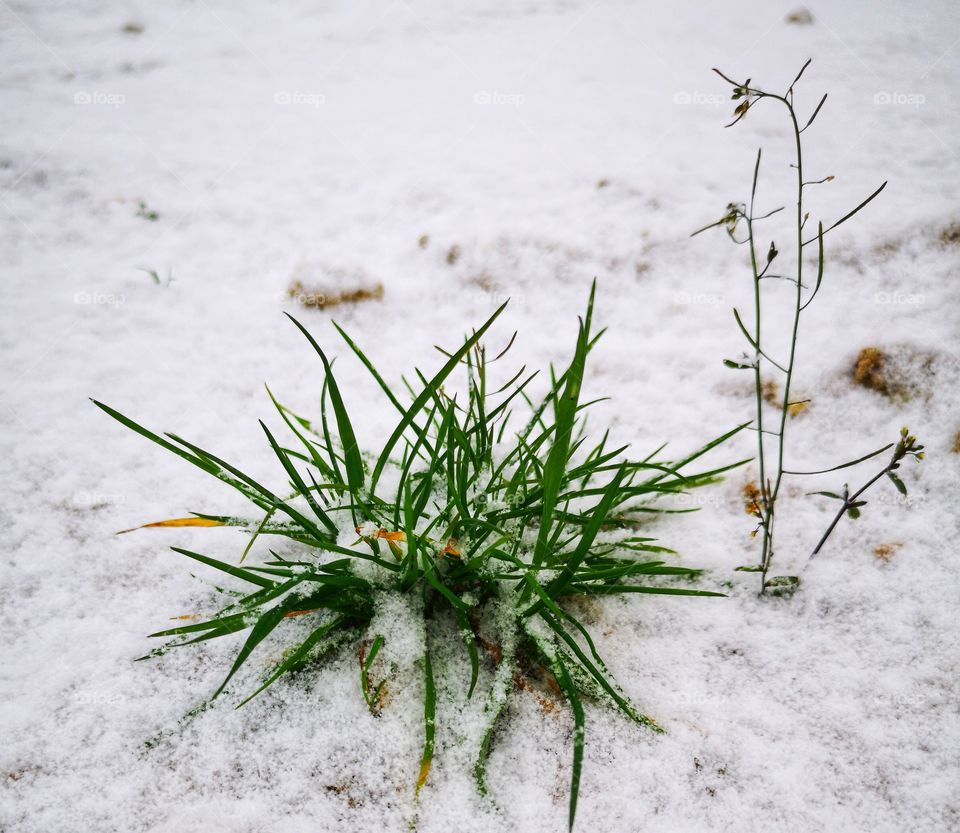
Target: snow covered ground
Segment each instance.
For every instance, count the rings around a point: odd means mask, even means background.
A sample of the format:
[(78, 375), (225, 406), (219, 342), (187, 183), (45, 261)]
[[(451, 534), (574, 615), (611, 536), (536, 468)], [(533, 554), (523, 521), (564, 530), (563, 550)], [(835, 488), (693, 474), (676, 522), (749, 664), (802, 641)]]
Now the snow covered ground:
[[(719, 362), (743, 349), (729, 308), (750, 303), (743, 254), (720, 233), (687, 237), (747, 194), (757, 144), (769, 151), (763, 197), (773, 207), (789, 185), (783, 119), (771, 108), (724, 132), (733, 105), (711, 67), (782, 90), (808, 56), (813, 58), (797, 96), (811, 110), (825, 90), (831, 97), (806, 137), (810, 178), (838, 177), (815, 193), (814, 210), (829, 221), (888, 179), (888, 188), (861, 216), (829, 237), (826, 282), (803, 327), (797, 388), (813, 405), (793, 421), (792, 468), (820, 469), (892, 441), (905, 422), (929, 449), (923, 465), (904, 467), (909, 499), (880, 484), (859, 522), (843, 522), (793, 599), (757, 599), (755, 576), (731, 571), (757, 557), (741, 495), (749, 467), (697, 497), (703, 511), (657, 522), (656, 533), (728, 599), (639, 598), (603, 604), (595, 613), (599, 647), (630, 696), (669, 730), (657, 738), (597, 705), (589, 710), (580, 831), (960, 831), (958, 482), (960, 414), (959, 243), (941, 232), (958, 221), (960, 9), (950, 3), (818, 3), (809, 23), (787, 21), (795, 3), (453, 2), (56, 2), (0, 4), (0, 295), (2, 500), (0, 829), (7, 831), (403, 831), (557, 831), (566, 828), (570, 716), (519, 694), (490, 759), (493, 805), (475, 794), (454, 720), (463, 703), (446, 703), (434, 771), (418, 807), (411, 797), (421, 731), (412, 689), (375, 721), (360, 700), (353, 657), (331, 664), (310, 688), (281, 684), (240, 711), (218, 707), (145, 751), (143, 740), (171, 727), (219, 684), (233, 645), (218, 645), (141, 664), (147, 634), (210, 596), (168, 544), (228, 555), (243, 547), (230, 530), (147, 531), (117, 538), (115, 530), (193, 510), (227, 514), (242, 508), (230, 491), (112, 422), (86, 400), (91, 395), (158, 429), (176, 431), (278, 485), (282, 480), (255, 420), (271, 413), (262, 382), (298, 411), (315, 413), (321, 376), (316, 358), (281, 313), (293, 310), (332, 351), (362, 439), (388, 430), (391, 413), (338, 342), (327, 311), (296, 308), (285, 295), (296, 267), (383, 283), (383, 299), (332, 310), (388, 377), (436, 363), (435, 342), (449, 346), (511, 295), (496, 338), (520, 331), (511, 359), (537, 366), (568, 355), (591, 278), (599, 278), (598, 322), (611, 328), (590, 358), (590, 393), (614, 397), (591, 417), (637, 449), (692, 448), (751, 416), (749, 383)], [(842, 473), (795, 486), (782, 505), (780, 572), (796, 572), (828, 519), (829, 503), (802, 492), (842, 485)], [(904, 403), (852, 384), (856, 353), (869, 345), (903, 356), (917, 390)], [(719, 464), (753, 452), (746, 433), (714, 457)], [(769, 226), (786, 256), (789, 228)]]

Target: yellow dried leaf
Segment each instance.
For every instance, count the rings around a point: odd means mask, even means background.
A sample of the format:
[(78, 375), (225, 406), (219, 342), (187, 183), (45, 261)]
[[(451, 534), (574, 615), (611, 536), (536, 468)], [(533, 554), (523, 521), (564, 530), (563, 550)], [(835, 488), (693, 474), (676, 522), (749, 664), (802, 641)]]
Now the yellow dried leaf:
[(302, 610), (298, 610), (287, 612), (284, 616), (284, 618), (292, 618), (301, 616), (317, 612), (323, 609), (321, 608), (317, 608), (315, 609)]
[(458, 542), (456, 538), (450, 538), (447, 542), (442, 554), (454, 557), (460, 557), (461, 553), (456, 547)]
[(417, 795), (426, 782), (432, 764), (432, 760), (425, 760), (422, 764), (419, 772), (416, 784), (415, 792)]
[(405, 533), (402, 531), (389, 531), (385, 528), (381, 528), (371, 535), (363, 536), (361, 531), (361, 527), (356, 527), (355, 532), (362, 537), (371, 538), (383, 539), (389, 542), (394, 541), (401, 541), (405, 540)]
[(378, 531), (377, 537), (390, 541), (400, 541), (405, 540), (405, 533), (402, 531), (389, 531), (382, 529)]
[(145, 528), (187, 527), (212, 527), (225, 526), (224, 522), (207, 518), (193, 517), (186, 518), (178, 518), (149, 523), (141, 526), (120, 531), (116, 534), (123, 534)]

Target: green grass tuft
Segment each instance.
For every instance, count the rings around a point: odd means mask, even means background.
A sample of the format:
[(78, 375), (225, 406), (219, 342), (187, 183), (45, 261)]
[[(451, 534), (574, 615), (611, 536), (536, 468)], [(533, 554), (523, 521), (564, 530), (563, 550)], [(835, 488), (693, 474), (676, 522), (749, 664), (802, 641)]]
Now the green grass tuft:
[[(319, 427), (292, 412), (267, 393), (294, 441), (287, 449), (264, 422), (262, 428), (288, 482), (281, 496), (215, 455), (172, 434), (159, 436), (104, 404), (94, 403), (121, 423), (239, 491), (259, 513), (248, 519), (199, 516), (246, 530), (252, 537), (239, 560), (247, 559), (253, 539), (277, 535), (294, 541), (299, 555), (240, 566), (184, 549), (174, 549), (248, 586), (209, 618), (152, 634), (172, 640), (162, 649), (249, 631), (235, 661), (211, 699), (221, 695), (260, 644), (275, 632), (300, 634), (244, 704), (287, 674), (331, 652), (360, 647), (361, 694), (376, 714), (384, 679), (374, 686), (369, 677), (375, 657), (390, 654), (390, 638), (367, 632), (382, 592), (407, 593), (429, 619), (454, 623), (465, 646), (464, 669), (473, 697), (482, 661), (491, 667), (492, 680), (484, 709), (485, 725), (473, 772), (479, 789), (486, 793), (486, 763), (495, 731), (522, 669), (537, 665), (572, 708), (575, 723), (569, 822), (573, 827), (583, 758), (585, 699), (606, 699), (635, 723), (663, 731), (632, 704), (607, 669), (586, 627), (571, 611), (571, 598), (636, 593), (700, 596), (723, 595), (676, 583), (696, 578), (700, 572), (664, 561), (673, 552), (637, 534), (637, 527), (656, 510), (651, 501), (711, 483), (732, 466), (688, 473), (689, 466), (744, 426), (727, 433), (678, 461), (626, 458), (626, 448), (607, 448), (608, 435), (591, 447), (585, 432), (586, 403), (580, 397), (588, 355), (599, 335), (591, 335), (594, 288), (579, 329), (572, 361), (537, 403), (526, 392), (535, 375), (522, 368), (500, 387), (490, 385), (490, 361), (481, 339), (502, 312), (502, 306), (455, 350), (431, 379), (418, 373), (407, 406), (389, 387), (360, 348), (338, 327), (347, 345), (376, 380), (400, 419), (378, 452), (364, 455), (329, 359), (310, 333), (294, 320), (321, 359), (324, 376)], [(425, 634), (422, 657), (424, 676), (424, 743), (415, 792), (426, 784), (434, 751), (437, 681), (429, 639)], [(444, 387), (455, 370), (467, 375), (466, 396), (454, 397)], [(525, 424), (511, 434), (506, 425), (516, 405), (530, 409)], [(293, 618), (309, 621), (310, 632), (284, 626)], [(500, 632), (481, 635), (480, 622), (496, 622)]]

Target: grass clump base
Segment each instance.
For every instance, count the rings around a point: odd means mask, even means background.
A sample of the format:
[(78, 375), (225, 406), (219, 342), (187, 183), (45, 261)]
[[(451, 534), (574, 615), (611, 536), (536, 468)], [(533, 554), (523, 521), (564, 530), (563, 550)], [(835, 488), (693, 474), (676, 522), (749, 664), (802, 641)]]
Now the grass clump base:
[[(174, 434), (157, 435), (105, 404), (94, 403), (116, 420), (242, 493), (255, 510), (249, 519), (200, 513), (148, 526), (233, 526), (251, 537), (237, 563), (175, 546), (176, 552), (230, 576), (246, 587), (230, 604), (206, 618), (152, 634), (170, 640), (154, 653), (246, 631), (240, 650), (212, 699), (221, 696), (259, 645), (270, 636), (296, 634), (283, 657), (240, 702), (244, 704), (284, 676), (344, 649), (360, 656), (360, 692), (374, 715), (388, 702), (387, 681), (372, 674), (376, 658), (390, 655), (391, 641), (375, 630), (378, 604), (385, 594), (400, 594), (433, 625), (452, 623), (463, 645), (469, 697), (476, 695), (481, 662), (492, 668), (492, 683), (485, 693), (484, 726), (472, 773), (481, 792), (486, 792), (486, 763), (495, 730), (522, 673), (535, 666), (571, 708), (574, 724), (569, 824), (574, 824), (583, 756), (586, 699), (606, 700), (636, 724), (663, 731), (628, 699), (605, 665), (572, 600), (627, 594), (723, 595), (689, 586), (699, 571), (667, 562), (673, 552), (636, 533), (641, 522), (658, 509), (651, 501), (713, 482), (730, 466), (689, 473), (690, 465), (744, 426), (739, 426), (679, 460), (629, 459), (626, 446), (613, 447), (607, 432), (594, 444), (588, 443), (581, 390), (588, 354), (601, 334), (593, 334), (594, 287), (578, 330), (572, 360), (562, 372), (551, 368), (547, 393), (537, 402), (527, 392), (537, 374), (521, 369), (499, 386), (491, 382), (491, 367), (513, 344), (489, 360), (483, 340), (503, 306), (454, 350), (430, 379), (417, 371), (415, 381), (404, 380), (408, 402), (402, 402), (351, 338), (337, 326), (345, 343), (376, 380), (397, 416), (396, 427), (375, 454), (362, 451), (344, 398), (325, 352), (303, 326), (291, 318), (317, 353), (325, 371), (319, 420), (312, 424), (269, 396), (290, 438), (283, 443), (263, 421), (263, 431), (285, 477), (283, 488), (276, 492), (214, 454)], [(433, 758), (437, 696), (436, 654), (425, 626), (417, 634), (423, 679), (423, 748), (415, 782), (417, 794), (427, 782)], [(245, 562), (255, 540), (263, 536), (286, 538), (292, 545), (259, 563)], [(447, 383), (455, 372), (465, 377), (465, 395), (450, 396)], [(527, 419), (511, 431), (510, 420), (521, 406)], [(481, 633), (480, 623), (493, 623), (497, 633)], [(290, 619), (310, 624), (284, 629)]]

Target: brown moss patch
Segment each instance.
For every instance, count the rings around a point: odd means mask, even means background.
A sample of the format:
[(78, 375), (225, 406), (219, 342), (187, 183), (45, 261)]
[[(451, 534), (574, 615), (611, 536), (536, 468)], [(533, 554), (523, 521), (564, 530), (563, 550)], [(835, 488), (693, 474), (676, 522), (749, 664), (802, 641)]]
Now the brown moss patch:
[(460, 259), (462, 252), (460, 246), (454, 243), (448, 250), (446, 257), (446, 261), (448, 265), (455, 265)]
[(785, 21), (788, 23), (796, 25), (809, 25), (814, 22), (814, 18), (811, 12), (805, 7), (801, 7), (787, 14)]
[(899, 252), (902, 244), (900, 240), (889, 240), (876, 245), (872, 249), (872, 253), (878, 257), (882, 258), (891, 256)]
[(942, 229), (939, 235), (939, 241), (945, 245), (956, 245), (960, 244), (960, 222), (955, 222)]
[(859, 352), (854, 366), (853, 377), (855, 383), (869, 389), (877, 391), (886, 395), (890, 394), (889, 383), (884, 372), (884, 368), (887, 361), (886, 355), (877, 347), (865, 347)]
[(749, 515), (759, 517), (762, 497), (762, 492), (760, 487), (756, 481), (751, 480), (744, 484), (742, 490), (742, 494), (744, 501), (744, 511)]
[[(775, 380), (766, 380), (761, 383), (761, 398), (778, 409), (782, 409), (782, 403), (778, 385)], [(790, 402), (787, 406), (787, 413), (793, 419), (807, 411), (810, 405), (810, 400), (802, 397)]]
[(363, 806), (363, 799), (362, 795), (358, 795), (359, 791), (358, 786), (352, 778), (350, 781), (343, 781), (325, 785), (326, 791), (345, 800), (348, 807), (352, 809)]
[(953, 444), (951, 449), (952, 453), (960, 454), (960, 431), (958, 431), (954, 438)]
[(7, 781), (16, 782), (28, 777), (37, 775), (41, 773), (42, 769), (39, 765), (33, 764), (23, 764), (14, 769), (4, 772)]
[(585, 624), (592, 625), (599, 623), (602, 617), (603, 611), (602, 605), (596, 598), (583, 595), (573, 595), (562, 598), (562, 608)]
[(933, 366), (937, 355), (906, 345), (901, 345), (886, 349), (871, 346), (861, 349), (857, 356), (852, 369), (852, 378), (856, 384), (877, 392), (893, 400), (905, 401), (919, 395), (929, 396), (933, 377)]
[(347, 303), (357, 303), (365, 301), (382, 299), (383, 294), (383, 286), (380, 282), (366, 286), (358, 286), (350, 288), (337, 290), (315, 287), (309, 288), (299, 280), (293, 280), (288, 289), (288, 296), (305, 307), (323, 309), (329, 307)]
[(491, 293), (499, 290), (500, 286), (496, 280), (487, 272), (483, 271), (472, 275), (467, 279), (467, 283), (477, 287), (485, 292)]
[(544, 714), (554, 713), (557, 709), (560, 701), (563, 697), (562, 689), (551, 671), (539, 663), (521, 655), (518, 659), (518, 669), (514, 675), (514, 686), (517, 690), (529, 692), (535, 699)]
[(903, 546), (902, 542), (891, 542), (878, 545), (874, 548), (873, 553), (876, 558), (884, 563), (888, 562), (895, 552), (899, 550)]

